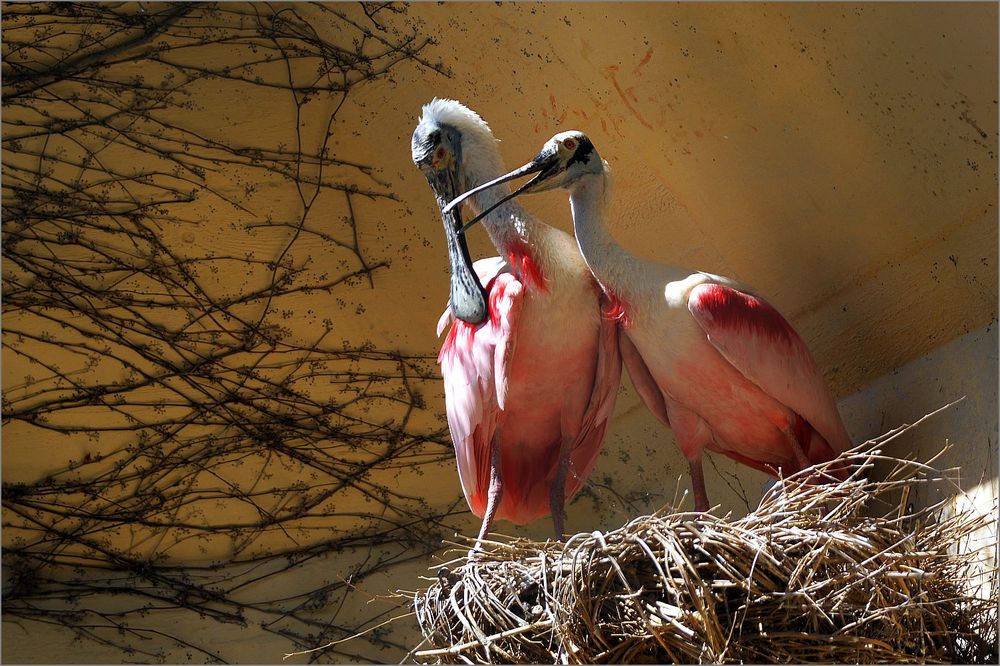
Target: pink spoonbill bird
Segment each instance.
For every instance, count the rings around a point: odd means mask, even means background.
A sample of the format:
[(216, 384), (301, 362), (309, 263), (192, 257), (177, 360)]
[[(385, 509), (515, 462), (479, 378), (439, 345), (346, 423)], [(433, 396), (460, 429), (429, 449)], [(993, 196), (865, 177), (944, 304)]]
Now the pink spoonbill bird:
[[(617, 323), (601, 316), (602, 293), (570, 235), (536, 219), (514, 202), (497, 203), (510, 191), (505, 185), (470, 198), (469, 203), (474, 212), (492, 208), (482, 222), (501, 256), (476, 261), (474, 268), (488, 298), (488, 315), (479, 323), (474, 292), (467, 286), (456, 289), (463, 303), (456, 303), (455, 270), (462, 274), (469, 254), (449, 239), (449, 253), (459, 260), (452, 262), (452, 300), (438, 324), (438, 335), (464, 304), (473, 316), (455, 318), (438, 356), (444, 381), (448, 423), (455, 447), (460, 480), (471, 511), (483, 519), (477, 546), (498, 517), (520, 524), (551, 514), (557, 539), (562, 539), (564, 503), (578, 492), (597, 458), (614, 405), (621, 372)], [(465, 190), (505, 172), (492, 131), (479, 115), (454, 100), (436, 99), (426, 105), (412, 138), (412, 161), (423, 170), (441, 206)], [(453, 210), (442, 214), (447, 234), (458, 233)]]
[[(467, 197), (481, 197), (489, 189), (528, 174), (538, 174), (514, 192), (497, 198), (496, 206), (519, 194), (562, 188), (568, 190), (575, 233), (581, 254), (613, 304), (622, 326), (620, 342), (623, 361), (642, 400), (663, 423), (671, 427), (690, 468), (696, 511), (706, 511), (709, 506), (702, 468), (702, 453), (705, 448), (775, 476), (787, 475), (835, 457), (851, 445), (832, 396), (802, 338), (776, 309), (749, 288), (728, 278), (644, 260), (625, 251), (608, 232), (605, 219), (611, 184), (609, 169), (585, 133), (570, 131), (556, 134), (527, 165), (463, 194), (442, 211), (446, 214)], [(465, 229), (479, 220), (472, 218)]]

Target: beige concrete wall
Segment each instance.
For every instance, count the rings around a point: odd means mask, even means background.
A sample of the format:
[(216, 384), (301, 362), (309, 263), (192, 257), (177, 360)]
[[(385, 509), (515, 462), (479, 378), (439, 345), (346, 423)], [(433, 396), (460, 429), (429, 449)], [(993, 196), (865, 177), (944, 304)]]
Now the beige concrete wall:
[[(334, 128), (336, 155), (376, 165), (375, 176), (398, 200), (356, 198), (361, 243), (370, 262), (393, 261), (375, 280), (332, 293), (288, 297), (292, 334), (307, 338), (323, 315), (333, 313), (337, 339), (431, 355), (438, 349), (433, 327), (447, 299), (447, 264), (439, 220), (425, 181), (410, 163), (409, 138), (423, 103), (435, 96), (456, 97), (481, 113), (493, 128), (509, 166), (524, 162), (555, 131), (572, 127), (587, 131), (616, 174), (613, 231), (625, 247), (647, 257), (732, 276), (755, 286), (785, 313), (805, 338), (841, 403), (852, 436), (870, 437), (967, 393), (966, 402), (896, 445), (895, 453), (932, 451), (947, 437), (958, 444), (948, 460), (975, 470), (962, 476), (975, 487), (984, 467), (996, 468), (997, 164), (997, 6), (989, 3), (784, 4), (423, 4), (385, 21), (410, 22), (438, 42), (423, 55), (446, 66), (447, 76), (412, 63), (351, 93)], [(608, 442), (586, 492), (569, 509), (568, 530), (606, 529), (661, 506), (689, 487), (685, 467), (667, 432), (649, 415), (625, 380)], [(199, 100), (198, 126), (208, 134), (288, 140), (289, 103), (277, 95), (238, 99), (226, 86), (208, 86)], [(292, 644), (255, 630), (254, 617), (245, 629), (164, 610), (133, 621), (151, 626), (169, 622), (174, 631), (211, 644), (228, 661), (276, 663)], [(128, 660), (120, 654), (54, 629), (4, 622), (3, 659), (8, 662), (96, 663)], [(3, 431), (3, 479), (31, 481), (95, 448), (87, 439), (68, 441), (17, 423)], [(248, 219), (240, 212), (207, 210), (198, 228), (177, 233), (177, 248), (275, 253), (285, 240), (278, 233), (235, 234), (233, 224)], [(716, 457), (707, 466), (709, 496), (727, 511), (744, 512), (757, 501), (767, 477)], [(347, 604), (365, 618), (390, 609), (392, 603), (367, 599), (397, 589), (413, 589), (437, 560), (397, 567), (391, 578), (371, 579)], [(461, 494), (451, 463), (401, 478), (400, 488), (443, 508)], [(295, 194), (270, 181), (252, 198), (255, 217), (295, 213)], [(565, 195), (554, 193), (523, 200), (541, 218), (570, 231)], [(311, 218), (342, 233), (343, 200), (322, 197)], [(302, 580), (343, 575), (350, 563), (328, 558), (301, 570)], [(405, 618), (388, 629), (400, 646), (415, 643), (413, 624)], [(321, 265), (339, 256), (316, 237), (302, 241)], [(444, 408), (438, 392), (417, 417), (420, 424), (437, 423)], [(551, 527), (541, 521), (520, 530), (501, 524), (501, 532), (545, 538)], [(19, 383), (26, 370), (4, 357), (4, 385)], [(475, 257), (494, 254), (483, 232), (471, 236)], [(362, 644), (357, 653), (397, 661), (403, 649), (376, 651)], [(167, 661), (202, 660), (181, 648), (169, 648)], [(450, 523), (467, 535), (477, 523), (468, 513)], [(996, 497), (996, 476), (984, 475), (985, 502)], [(238, 195), (241, 185), (222, 173), (216, 185)], [(218, 275), (219, 289), (254, 276)]]
[[(995, 321), (984, 328), (965, 334), (876, 380), (840, 402), (840, 410), (855, 441), (862, 441), (904, 424), (913, 423), (952, 402), (956, 403), (924, 421), (916, 428), (904, 433), (884, 447), (884, 452), (895, 457), (929, 461), (942, 473), (940, 478), (917, 486), (910, 499), (915, 507), (925, 507), (944, 502), (942, 515), (948, 516), (960, 513), (998, 515), (998, 477), (998, 330)], [(980, 550), (984, 567), (998, 567), (997, 526), (995, 522), (976, 533), (967, 543), (955, 544), (956, 549)], [(888, 465), (875, 467), (874, 476), (889, 474)]]

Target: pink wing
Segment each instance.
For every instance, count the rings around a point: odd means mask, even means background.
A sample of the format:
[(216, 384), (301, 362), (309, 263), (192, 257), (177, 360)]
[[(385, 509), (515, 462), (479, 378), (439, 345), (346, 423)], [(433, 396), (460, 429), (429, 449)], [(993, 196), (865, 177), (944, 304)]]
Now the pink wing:
[(721, 284), (703, 284), (692, 289), (688, 299), (688, 308), (711, 342), (730, 363), (765, 392), (806, 419), (837, 454), (852, 446), (832, 396), (808, 349), (798, 334), (777, 310), (761, 298)]
[[(621, 377), (622, 361), (619, 344), (620, 329), (616, 321), (602, 316), (599, 337), (593, 389), (577, 440), (573, 443), (570, 455), (570, 471), (566, 483), (566, 498), (571, 498), (579, 491), (597, 459), (603, 444), (607, 426), (613, 412)], [(604, 309), (606, 297), (602, 294), (602, 313)]]
[(653, 378), (651, 373), (641, 355), (627, 334), (623, 331), (620, 335), (620, 346), (622, 360), (632, 382), (633, 386), (646, 406), (665, 426), (670, 427), (669, 419), (663, 394)]
[[(521, 305), (522, 285), (510, 271), (510, 267), (499, 256), (476, 261), (473, 266), (489, 297), (490, 318), (476, 327), (459, 320), (454, 321), (438, 355), (445, 388), (447, 417), (452, 438), (455, 444), (459, 475), (467, 502), (474, 514), (481, 517), (485, 511), (490, 472), (491, 445), (499, 413), (506, 396), (506, 372), (513, 346), (512, 332), (515, 328)], [(438, 323), (438, 335), (451, 317), (449, 308)]]

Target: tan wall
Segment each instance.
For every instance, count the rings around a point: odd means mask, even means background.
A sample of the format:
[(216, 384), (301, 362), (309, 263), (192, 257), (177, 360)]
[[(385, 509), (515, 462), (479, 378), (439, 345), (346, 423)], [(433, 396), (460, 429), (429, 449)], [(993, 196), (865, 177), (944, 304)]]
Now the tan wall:
[[(308, 339), (323, 316), (333, 316), (335, 338), (433, 356), (438, 346), (433, 327), (447, 299), (447, 265), (436, 209), (423, 178), (410, 163), (409, 138), (423, 103), (435, 96), (455, 97), (480, 112), (493, 128), (509, 166), (526, 161), (553, 132), (570, 127), (587, 131), (616, 174), (613, 231), (624, 246), (642, 256), (732, 276), (756, 287), (789, 317), (811, 348), (837, 396), (845, 397), (845, 419), (854, 437), (873, 436), (967, 392), (961, 419), (903, 441), (924, 456), (946, 437), (967, 444), (974, 457), (948, 460), (996, 467), (997, 141), (997, 7), (989, 3), (785, 4), (420, 4), (382, 21), (413, 24), (438, 41), (422, 55), (447, 67), (448, 76), (412, 63), (352, 91), (333, 128), (336, 153), (377, 167), (371, 187), (391, 191), (398, 200), (354, 198), (361, 244), (369, 261), (393, 260), (374, 280), (328, 293), (287, 297), (292, 335)], [(690, 485), (669, 434), (647, 413), (625, 380), (605, 452), (595, 468), (592, 487), (569, 508), (569, 530), (608, 529), (670, 500)], [(252, 215), (216, 204), (194, 229), (175, 232), (177, 248), (275, 254), (285, 240), (280, 233), (240, 234), (233, 223), (296, 213), (296, 195), (274, 180), (249, 198)], [(205, 133), (287, 142), (291, 117), (287, 99), (265, 93), (248, 100), (224, 85), (210, 85), (199, 95), (195, 122)], [(68, 440), (18, 422), (3, 428), (3, 481), (31, 481), (96, 448), (87, 438)], [(248, 628), (162, 611), (133, 621), (151, 626), (168, 622), (174, 631), (211, 644), (228, 661), (277, 662), (292, 642)], [(67, 633), (4, 622), (3, 658), (10, 662), (114, 662), (127, 658), (88, 641), (74, 645)], [(766, 477), (716, 457), (707, 467), (709, 496), (726, 510), (745, 512), (759, 497)], [(348, 603), (363, 618), (391, 609), (391, 602), (365, 603), (372, 596), (415, 587), (440, 561), (420, 561), (395, 569), (391, 578), (371, 578)], [(394, 480), (400, 489), (444, 508), (461, 493), (451, 462)], [(570, 231), (565, 195), (552, 193), (523, 200), (539, 217)], [(316, 227), (343, 234), (344, 201), (324, 195), (311, 214)], [(312, 564), (299, 576), (337, 578), (349, 564), (332, 557)], [(444, 404), (434, 390), (413, 427), (439, 424)], [(318, 237), (302, 241), (320, 265), (342, 258)], [(260, 278), (232, 267), (217, 277), (219, 288)], [(19, 384), (26, 370), (5, 354), (4, 387)], [(501, 532), (545, 538), (550, 525), (541, 521), (520, 530), (502, 524)], [(391, 635), (402, 646), (415, 644), (413, 624), (405, 618)], [(398, 661), (404, 650), (375, 651), (361, 643), (357, 654)], [(482, 231), (471, 236), (474, 257), (494, 254)], [(238, 196), (242, 185), (225, 172), (215, 181), (222, 191)], [(477, 523), (465, 513), (447, 524), (470, 535)], [(169, 647), (167, 661), (202, 660)], [(987, 484), (984, 507), (997, 497), (995, 474)], [(230, 546), (219, 542), (212, 554), (223, 557)], [(317, 395), (336, 393), (332, 387), (315, 386)], [(199, 557), (179, 546), (177, 558)]]

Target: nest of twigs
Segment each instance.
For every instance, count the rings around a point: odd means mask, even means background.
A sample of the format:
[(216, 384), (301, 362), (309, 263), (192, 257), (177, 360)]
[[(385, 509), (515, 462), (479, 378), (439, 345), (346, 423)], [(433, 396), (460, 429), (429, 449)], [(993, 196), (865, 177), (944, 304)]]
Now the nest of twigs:
[[(994, 517), (964, 513), (943, 517), (945, 501), (915, 512), (907, 499), (916, 484), (939, 483), (948, 478), (925, 464), (887, 458), (874, 443), (843, 455), (836, 464), (848, 464), (853, 472), (846, 481), (819, 486), (794, 477), (776, 483), (754, 512), (739, 520), (671, 510), (637, 518), (613, 532), (574, 535), (565, 544), (496, 539), (470, 561), (464, 555), (443, 568), (429, 588), (414, 595), (415, 612), (425, 640), (412, 654), (418, 661), (446, 663), (694, 663), (698, 662), (803, 663), (997, 663), (997, 584), (995, 560), (967, 547), (972, 534), (995, 523)], [(895, 466), (884, 481), (870, 481), (865, 478), (879, 460)]]

